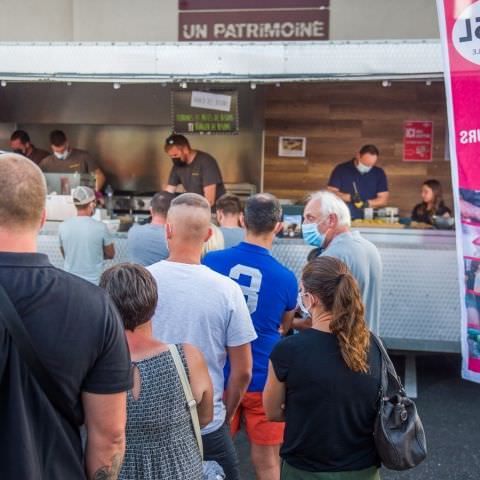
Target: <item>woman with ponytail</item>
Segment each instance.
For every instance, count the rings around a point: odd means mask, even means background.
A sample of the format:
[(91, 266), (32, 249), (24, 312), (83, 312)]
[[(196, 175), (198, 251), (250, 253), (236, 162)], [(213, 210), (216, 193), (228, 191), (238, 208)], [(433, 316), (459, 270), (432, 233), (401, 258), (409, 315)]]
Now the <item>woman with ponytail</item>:
[(305, 330), (278, 343), (270, 357), (268, 380), (264, 392), (264, 406), (269, 420), (286, 422), (284, 441), (280, 453), (283, 460), (281, 480), (379, 480), (378, 469), (380, 462), (375, 449), (373, 434), (380, 384), (380, 371), (381, 359), (379, 350), (371, 339), (364, 317), (364, 309), (357, 283), (344, 263), (332, 257), (324, 256), (310, 261), (303, 270), (299, 303), (303, 310), (308, 311), (312, 319), (312, 328)]

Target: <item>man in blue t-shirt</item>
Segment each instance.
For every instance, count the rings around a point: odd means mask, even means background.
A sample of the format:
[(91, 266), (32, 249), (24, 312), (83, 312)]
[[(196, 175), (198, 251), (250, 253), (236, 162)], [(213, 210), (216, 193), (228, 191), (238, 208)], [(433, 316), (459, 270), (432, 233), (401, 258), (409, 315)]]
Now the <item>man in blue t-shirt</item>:
[(364, 218), (364, 208), (379, 208), (387, 205), (389, 195), (387, 179), (386, 175), (383, 169), (375, 165), (378, 159), (379, 151), (377, 147), (373, 145), (364, 145), (352, 160), (340, 164), (335, 167), (330, 177), (328, 184), (328, 190), (331, 191), (341, 198), (349, 207), (352, 219)]
[(257, 478), (280, 478), (279, 448), (283, 440), (284, 423), (268, 422), (262, 403), (262, 394), (267, 376), (269, 355), (283, 334), (289, 330), (292, 323), (298, 290), (297, 280), (294, 274), (271, 256), (272, 239), (282, 227), (281, 220), (282, 212), (278, 200), (270, 194), (258, 194), (248, 199), (245, 206), (244, 219), (246, 230), (245, 241), (231, 248), (207, 254), (203, 261), (208, 267), (237, 281), (243, 291), (258, 338), (252, 342), (253, 364), (253, 373), (252, 380), (236, 414), (231, 423), (232, 435), (240, 429), (240, 419), (243, 417), (251, 444), (251, 455)]
[(163, 191), (155, 194), (151, 201), (150, 208), (151, 218), (151, 222), (144, 225), (134, 224), (128, 233), (127, 242), (129, 260), (147, 267), (165, 259), (169, 256), (165, 234), (165, 226), (167, 214), (173, 195), (168, 192)]

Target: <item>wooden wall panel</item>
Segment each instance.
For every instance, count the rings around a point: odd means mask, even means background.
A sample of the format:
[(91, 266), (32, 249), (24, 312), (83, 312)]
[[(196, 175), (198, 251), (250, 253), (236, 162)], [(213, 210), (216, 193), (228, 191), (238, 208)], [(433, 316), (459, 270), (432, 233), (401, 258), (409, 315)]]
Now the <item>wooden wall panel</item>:
[[(380, 82), (334, 82), (329, 83), (306, 83), (267, 87), (265, 110), (265, 158), (264, 189), (282, 198), (290, 198), (301, 201), (314, 191), (326, 187), (330, 173), (336, 165), (352, 158), (357, 150), (364, 144), (373, 143), (380, 149), (379, 165), (385, 169), (390, 185), (390, 205), (400, 207), (402, 215), (408, 215), (415, 204), (420, 201), (420, 187), (422, 182), (431, 177), (441, 181), (447, 206), (452, 207), (450, 165), (445, 159), (446, 112), (443, 82), (436, 82), (429, 86), (422, 82), (393, 82), (391, 87), (383, 88)], [(434, 122), (434, 138), (433, 161), (429, 163), (403, 162), (403, 123), (409, 120), (429, 120)], [(307, 158), (282, 158), (278, 156), (278, 136), (307, 136)]]

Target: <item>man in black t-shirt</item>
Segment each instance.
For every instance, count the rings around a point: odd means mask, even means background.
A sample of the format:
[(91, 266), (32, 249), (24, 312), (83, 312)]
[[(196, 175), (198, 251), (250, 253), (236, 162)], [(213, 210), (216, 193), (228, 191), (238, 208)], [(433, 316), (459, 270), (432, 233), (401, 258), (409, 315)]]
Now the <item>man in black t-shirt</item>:
[(214, 206), (217, 199), (225, 193), (225, 189), (220, 170), (216, 161), (212, 156), (207, 153), (197, 150), (191, 149), (189, 142), (183, 135), (173, 134), (166, 139), (165, 146), (165, 151), (172, 161), (173, 165), (165, 190), (171, 193), (174, 193), (178, 185), (182, 184), (186, 192), (195, 193), (202, 195), (208, 200), (211, 206)]
[(0, 323), (0, 479), (58, 480), (84, 480), (88, 478), (117, 478), (121, 465), (125, 447), (126, 391), (131, 388), (130, 359), (123, 328), (117, 312), (104, 291), (81, 279), (52, 266), (47, 256), (36, 252), (37, 235), (45, 220), (46, 187), (42, 173), (34, 163), (22, 156), (13, 154), (2, 154), (0, 160), (0, 283), (16, 308), (38, 357), (68, 401), (64, 406), (79, 423), (85, 423), (87, 434), (85, 458), (82, 452), (79, 429), (54, 407), (49, 398), (29, 369), (10, 335)]

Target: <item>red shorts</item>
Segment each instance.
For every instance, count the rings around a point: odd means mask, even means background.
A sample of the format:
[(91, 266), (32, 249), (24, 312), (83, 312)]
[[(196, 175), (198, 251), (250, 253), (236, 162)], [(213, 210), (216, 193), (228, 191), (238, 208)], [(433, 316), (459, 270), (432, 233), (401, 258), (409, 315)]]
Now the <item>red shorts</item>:
[(247, 434), (251, 443), (269, 446), (283, 444), (285, 423), (281, 422), (271, 422), (267, 420), (262, 402), (262, 392), (246, 392), (230, 424), (232, 437), (240, 430), (242, 420), (243, 420)]

